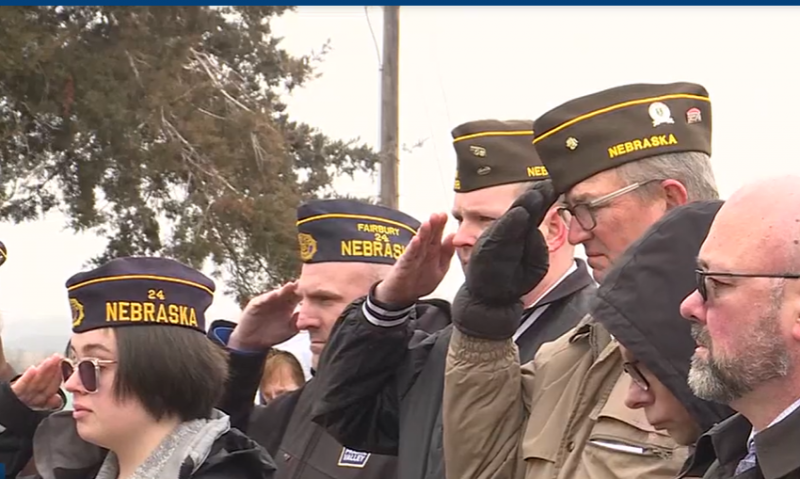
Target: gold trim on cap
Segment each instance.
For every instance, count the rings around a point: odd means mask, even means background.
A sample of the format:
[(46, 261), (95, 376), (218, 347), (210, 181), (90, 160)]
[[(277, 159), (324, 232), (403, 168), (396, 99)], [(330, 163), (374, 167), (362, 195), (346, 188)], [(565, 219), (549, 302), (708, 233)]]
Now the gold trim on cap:
[(139, 279), (144, 280), (152, 280), (170, 282), (191, 286), (202, 290), (213, 296), (214, 294), (212, 290), (201, 284), (190, 281), (172, 277), (153, 275), (121, 275), (119, 276), (113, 276), (97, 278), (85, 281), (74, 285), (67, 288), (68, 291), (73, 291), (86, 286), (99, 283), (122, 280), (135, 280)]
[(417, 231), (413, 228), (403, 223), (396, 221), (374, 216), (353, 214), (323, 214), (309, 217), (297, 221), (296, 226), (298, 226), (313, 221), (324, 219), (358, 219), (370, 221), (378, 221), (393, 225), (407, 230), (416, 236)]
[(563, 123), (535, 137), (532, 142), (534, 144), (562, 130), (579, 122), (608, 112), (627, 107), (641, 104), (672, 99), (692, 99), (710, 102), (710, 98), (704, 96), (689, 94), (670, 94), (661, 96), (640, 99), (623, 102), (599, 109), (579, 116), (573, 119)]
[(482, 137), (495, 136), (519, 136), (532, 135), (534, 134), (533, 130), (522, 130), (520, 131), (491, 131), (479, 133), (470, 134), (461, 136), (454, 139), (453, 140), (454, 143), (465, 140)]

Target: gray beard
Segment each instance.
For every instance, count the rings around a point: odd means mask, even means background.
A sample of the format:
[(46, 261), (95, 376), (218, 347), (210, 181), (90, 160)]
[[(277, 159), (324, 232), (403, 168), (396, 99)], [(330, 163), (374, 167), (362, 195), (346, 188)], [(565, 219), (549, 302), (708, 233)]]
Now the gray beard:
[(694, 355), (688, 377), (688, 384), (696, 396), (702, 399), (728, 405), (768, 381), (784, 378), (790, 374), (792, 362), (788, 349), (782, 340), (776, 310), (767, 311), (754, 326), (746, 348), (732, 357), (715, 357), (713, 351), (707, 329), (700, 324), (692, 323), (692, 334), (697, 344), (706, 348), (708, 352), (705, 358)]

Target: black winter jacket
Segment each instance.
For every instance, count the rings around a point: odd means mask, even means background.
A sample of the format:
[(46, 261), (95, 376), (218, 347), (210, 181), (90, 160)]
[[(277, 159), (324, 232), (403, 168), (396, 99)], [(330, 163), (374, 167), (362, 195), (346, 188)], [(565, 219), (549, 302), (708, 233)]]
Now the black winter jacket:
[[(253, 399), (259, 384), (264, 364), (263, 355), (230, 351), (230, 370), (231, 376), (221, 408), (231, 415), (233, 425), (244, 431), (267, 450), (275, 459), (277, 470), (276, 479), (391, 479), (396, 477), (398, 466), (396, 457), (344, 447), (318, 425), (312, 422), (312, 408), (324, 392), (319, 388), (323, 385), (314, 377), (301, 388), (277, 398), (266, 405), (254, 406)], [(434, 317), (421, 318), (413, 324), (426, 334), (436, 332), (450, 324), (450, 318), (448, 314)], [(212, 324), (209, 336), (214, 340), (224, 344), (223, 328), (231, 331), (235, 324), (225, 321), (217, 321)]]
[[(398, 479), (444, 479), (442, 404), (445, 365), (452, 326), (433, 334), (417, 329), (413, 321), (424, 321), (430, 318), (450, 316), (450, 304), (443, 301), (427, 301), (418, 303), (405, 323), (390, 327), (375, 326), (365, 315), (365, 299), (350, 305), (337, 322), (320, 360), (321, 367), (314, 379), (324, 383), (320, 387), (322, 393), (313, 410), (313, 418), (341, 443), (353, 449), (398, 456)], [(522, 359), (526, 361), (532, 359), (541, 344), (555, 339), (576, 325), (587, 312), (595, 287), (584, 263), (577, 259), (575, 271), (570, 274), (521, 318), (521, 325), (532, 314), (538, 315), (532, 325), (516, 339)]]
[[(11, 388), (10, 383), (4, 382), (0, 384), (0, 435), (0, 461), (5, 467), (6, 478), (15, 478), (19, 474), (32, 458), (32, 442), (34, 434), (41, 421), (49, 415), (50, 411), (35, 411), (30, 409), (19, 400)], [(66, 404), (66, 398), (63, 392), (59, 391), (62, 401)]]

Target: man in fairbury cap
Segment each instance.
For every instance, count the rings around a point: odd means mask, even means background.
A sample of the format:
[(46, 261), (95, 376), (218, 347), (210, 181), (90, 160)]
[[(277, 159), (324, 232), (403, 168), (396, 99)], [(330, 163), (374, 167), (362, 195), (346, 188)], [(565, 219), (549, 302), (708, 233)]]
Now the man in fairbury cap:
[[(278, 465), (278, 478), (331, 479), (392, 479), (397, 471), (396, 458), (343, 446), (311, 420), (311, 411), (324, 386), (315, 376), (299, 389), (277, 397), (265, 406), (253, 406), (253, 400), (258, 388), (266, 355), (270, 348), (291, 338), (301, 329), (307, 331), (311, 340), (312, 374), (324, 366), (325, 358), (320, 359), (336, 320), (352, 301), (366, 294), (374, 283), (383, 278), (416, 235), (420, 225), (415, 219), (397, 210), (350, 200), (315, 200), (301, 205), (297, 212), (298, 247), (303, 265), (299, 280), (252, 299), (245, 308), (237, 324), (223, 321), (215, 322), (210, 334), (222, 343), (226, 343), (231, 355), (231, 378), (223, 408), (231, 414), (234, 425), (243, 429), (274, 456)], [(432, 333), (449, 324), (449, 317), (429, 317), (416, 322), (417, 327)]]
[[(440, 315), (449, 317), (450, 311), (420, 300), (432, 292), (442, 279), (454, 248), (465, 270), (470, 269), (470, 258), (477, 239), (522, 193), (549, 177), (532, 146), (532, 121), (479, 120), (460, 125), (452, 131), (457, 162), (453, 216), (459, 223), (456, 234), (442, 240), (447, 215), (434, 215), (421, 227), (418, 238), (385, 278), (372, 289), (366, 299), (356, 302), (339, 322), (324, 356), (318, 378), (327, 385), (315, 411), (315, 419), (343, 442), (366, 450), (398, 455), (400, 479), (444, 479), (445, 471), (442, 453), (442, 418), (441, 411), (445, 358), (452, 327), (432, 336), (414, 329), (412, 319)], [(537, 349), (575, 326), (587, 311), (589, 300), (595, 287), (584, 262), (573, 258), (574, 248), (568, 242), (566, 224), (553, 206), (538, 227), (546, 239), (551, 267), (547, 277), (534, 289), (519, 296), (526, 308), (517, 315), (514, 338), (525, 360), (532, 359)], [(443, 245), (438, 251), (429, 245)]]
[(539, 283), (547, 271), (546, 249), (533, 227), (561, 193), (567, 196), (560, 210), (569, 223), (569, 242), (583, 244), (595, 277), (599, 282), (625, 249), (669, 210), (688, 202), (718, 198), (710, 163), (711, 105), (705, 88), (691, 83), (626, 85), (579, 98), (552, 109), (534, 122), (535, 146), (553, 181), (529, 193), (489, 230), (473, 254), (473, 264), (454, 303), (453, 322), (456, 328), (449, 347), (444, 396), (444, 434), (448, 473), (457, 478), (509, 477), (583, 479), (675, 477), (689, 451), (676, 445), (665, 432), (652, 429), (642, 411), (625, 408), (624, 400), (631, 381), (623, 372), (618, 343), (589, 315), (570, 331), (540, 349), (534, 361), (521, 364), (514, 344), (515, 316), (522, 308), (514, 298)]

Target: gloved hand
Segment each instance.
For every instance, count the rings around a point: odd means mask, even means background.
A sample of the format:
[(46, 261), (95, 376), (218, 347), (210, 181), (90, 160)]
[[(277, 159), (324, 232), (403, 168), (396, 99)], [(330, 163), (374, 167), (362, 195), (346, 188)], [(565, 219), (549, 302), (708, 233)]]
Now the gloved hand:
[(521, 297), (537, 286), (547, 273), (549, 265), (549, 254), (546, 242), (538, 227), (557, 198), (555, 191), (550, 180), (539, 182), (515, 201), (506, 213), (481, 235), (474, 248), (467, 267), (465, 282), (457, 293), (452, 306), (453, 322), (460, 331), (470, 336), (487, 339), (498, 340), (512, 338), (519, 324), (523, 310)]

